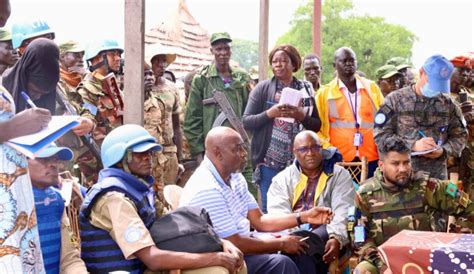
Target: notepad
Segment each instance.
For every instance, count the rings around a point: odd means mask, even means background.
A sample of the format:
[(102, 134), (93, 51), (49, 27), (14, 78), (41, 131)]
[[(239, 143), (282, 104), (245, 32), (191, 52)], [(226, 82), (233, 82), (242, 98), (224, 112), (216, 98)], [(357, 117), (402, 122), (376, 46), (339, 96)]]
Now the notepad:
[[(300, 106), (301, 104), (301, 100), (306, 94), (303, 90), (299, 90), (291, 88), (285, 87), (287, 88), (283, 88), (279, 102), (279, 104), (286, 104), (294, 106)], [(286, 117), (279, 117), (278, 119), (291, 123), (293, 123), (295, 119), (294, 118)]]
[(15, 138), (11, 139), (5, 143), (19, 152), (23, 154), (32, 159), (34, 159), (43, 149), (66, 133), (73, 128), (79, 125), (79, 116), (52, 116), (51, 120), (47, 127), (36, 133)]

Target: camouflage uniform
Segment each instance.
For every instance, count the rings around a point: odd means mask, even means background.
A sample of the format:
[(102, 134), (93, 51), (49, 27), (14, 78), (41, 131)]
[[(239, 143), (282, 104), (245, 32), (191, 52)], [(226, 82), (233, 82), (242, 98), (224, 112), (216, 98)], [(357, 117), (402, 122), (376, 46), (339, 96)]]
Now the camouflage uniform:
[[(57, 142), (59, 146), (69, 147), (74, 153), (74, 158), (72, 161), (62, 162), (63, 164), (60, 170), (68, 170), (77, 177), (80, 178), (80, 183), (88, 188), (97, 182), (99, 169), (97, 160), (89, 150), (87, 146), (84, 145), (80, 138), (76, 136), (73, 132), (68, 132), (61, 138)], [(57, 88), (57, 92), (61, 92), (71, 105), (77, 112), (80, 116), (91, 119), (96, 126), (96, 121), (94, 117), (87, 108), (83, 107), (84, 103), (81, 95), (75, 91), (75, 87), (68, 84), (64, 79), (60, 78)], [(56, 114), (59, 115), (66, 114), (71, 115), (60, 103), (56, 103)], [(57, 96), (56, 100), (60, 100)], [(77, 164), (79, 169), (77, 171)]]
[(405, 188), (398, 190), (389, 190), (384, 183), (381, 171), (377, 169), (374, 176), (361, 185), (356, 195), (355, 203), (361, 214), (360, 224), (365, 227), (366, 241), (357, 252), (362, 261), (357, 268), (363, 272), (378, 273), (377, 269), (383, 268), (384, 264), (376, 248), (394, 235), (404, 229), (422, 231), (434, 231), (434, 219), (432, 215), (434, 211), (443, 211), (449, 214), (462, 215), (471, 219), (470, 227), (474, 225), (472, 221), (474, 217), (474, 204), (471, 200), (466, 208), (458, 203), (459, 199), (454, 199), (445, 192), (449, 181), (441, 181), (433, 178), (429, 178), (427, 173), (423, 172), (412, 173), (410, 181)]
[(428, 172), (432, 178), (447, 179), (447, 166), (446, 162), (447, 156), (454, 156), (459, 157), (462, 150), (465, 146), (467, 137), (466, 125), (460, 109), (449, 96), (444, 94), (431, 98), (416, 95), (413, 85), (390, 93), (385, 99), (384, 103), (380, 108), (375, 118), (374, 134), (374, 138), (378, 146), (383, 143), (385, 139), (393, 135), (397, 135), (407, 141), (411, 148), (420, 137), (419, 131), (421, 131), (428, 137), (432, 137), (436, 142), (440, 143), (444, 151), (442, 156), (436, 159), (431, 159), (420, 156), (416, 156), (412, 157), (412, 165), (414, 170), (420, 170)]
[(177, 148), (173, 140), (174, 135), (172, 117), (180, 112), (178, 93), (177, 89), (172, 82), (165, 80), (164, 83), (153, 87), (150, 95), (145, 103), (145, 123), (144, 127), (154, 136), (163, 147), (163, 153), (156, 160), (156, 164), (154, 166), (153, 174), (157, 176), (156, 180), (162, 180), (166, 186), (166, 184), (174, 184), (178, 174), (178, 167)]
[[(82, 97), (84, 101), (84, 107), (88, 109), (94, 116), (95, 123), (97, 125), (92, 133), (93, 138), (99, 147), (100, 147), (104, 138), (109, 132), (123, 124), (121, 110), (117, 109), (114, 105), (120, 105), (119, 99), (115, 97), (113, 98), (106, 94), (102, 86), (103, 76), (101, 76), (95, 72), (87, 74), (79, 85), (76, 90)], [(120, 98), (124, 98), (122, 94)]]

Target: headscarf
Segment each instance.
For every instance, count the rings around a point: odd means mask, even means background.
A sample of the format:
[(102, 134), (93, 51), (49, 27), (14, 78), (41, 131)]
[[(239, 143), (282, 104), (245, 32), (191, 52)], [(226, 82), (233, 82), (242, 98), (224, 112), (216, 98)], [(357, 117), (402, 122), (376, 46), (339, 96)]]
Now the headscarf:
[(31, 42), (28, 46), (24, 54), (17, 63), (3, 74), (3, 85), (12, 95), (14, 99), (17, 113), (26, 109), (26, 103), (20, 94), (22, 90), (29, 94), (27, 87), (28, 82), (31, 82), (44, 91), (49, 91), (47, 95), (42, 95), (39, 99), (34, 101), (37, 107), (46, 108), (54, 115), (56, 102), (56, 86), (59, 80), (59, 50), (56, 44), (51, 40), (43, 38), (38, 38)]

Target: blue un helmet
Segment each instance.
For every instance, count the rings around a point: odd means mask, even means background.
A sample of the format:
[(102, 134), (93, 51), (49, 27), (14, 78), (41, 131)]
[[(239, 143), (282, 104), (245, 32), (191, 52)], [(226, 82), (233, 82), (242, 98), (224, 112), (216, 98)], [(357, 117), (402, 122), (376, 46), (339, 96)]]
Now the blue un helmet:
[(55, 36), (54, 31), (50, 28), (46, 21), (38, 20), (34, 21), (29, 21), (21, 22), (13, 24), (12, 29), (12, 45), (14, 49), (18, 48), (22, 45), (25, 40), (47, 34), (51, 34), (53, 40)]
[(132, 124), (128, 124), (119, 127), (111, 131), (105, 138), (101, 147), (101, 156), (103, 165), (105, 168), (109, 168), (122, 161), (128, 150), (139, 153), (150, 150), (157, 151), (162, 151), (162, 146), (156, 142), (156, 139), (145, 129), (138, 125)]
[(109, 65), (106, 57), (104, 55), (102, 62), (99, 63), (95, 65), (91, 65), (90, 61), (92, 59), (105, 51), (112, 50), (118, 50), (121, 54), (124, 51), (122, 47), (120, 47), (117, 41), (112, 39), (106, 39), (95, 42), (94, 42), (88, 45), (87, 50), (86, 48), (84, 57), (86, 61), (90, 71), (93, 71), (99, 67), (103, 65), (111, 72), (109, 68)]

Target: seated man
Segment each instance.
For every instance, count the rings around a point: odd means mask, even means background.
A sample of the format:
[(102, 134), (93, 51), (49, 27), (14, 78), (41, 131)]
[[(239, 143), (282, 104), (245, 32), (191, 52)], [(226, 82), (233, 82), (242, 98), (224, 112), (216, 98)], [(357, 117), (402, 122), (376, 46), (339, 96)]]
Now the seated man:
[(310, 257), (305, 255), (293, 256), (294, 262), (288, 257), (280, 254), (268, 254), (281, 251), (287, 254), (303, 254), (308, 245), (297, 236), (285, 236), (274, 238), (261, 239), (250, 237), (250, 226), (261, 232), (275, 232), (294, 227), (303, 223), (310, 223), (315, 225), (328, 223), (332, 216), (330, 209), (317, 207), (295, 214), (288, 214), (276, 217), (262, 214), (255, 200), (248, 190), (245, 179), (241, 173), (247, 162), (247, 150), (241, 137), (235, 130), (225, 127), (216, 127), (208, 132), (205, 142), (205, 158), (185, 186), (180, 201), (180, 206), (196, 206), (203, 207), (208, 211), (216, 232), (219, 236), (232, 242), (244, 253), (244, 257), (249, 273), (314, 273), (315, 267)]
[[(268, 193), (268, 214), (285, 214), (307, 210), (316, 206), (323, 207), (329, 207), (334, 213), (334, 218), (330, 224), (311, 229), (326, 245), (321, 247), (322, 258), (315, 258), (319, 264), (318, 273), (327, 273), (326, 265), (339, 256), (339, 250), (349, 242), (347, 231), (347, 216), (349, 208), (354, 205), (355, 190), (349, 172), (340, 166), (335, 166), (331, 159), (323, 160), (320, 139), (314, 131), (301, 131), (295, 138), (293, 148), (296, 161), (274, 177)], [(329, 150), (324, 150), (324, 154), (329, 154)]]
[(411, 149), (403, 139), (395, 136), (387, 138), (378, 149), (380, 157), (379, 166), (375, 173), (374, 177), (362, 184), (356, 195), (356, 205), (361, 214), (360, 224), (364, 227), (365, 235), (361, 236), (367, 240), (358, 239), (356, 231), (355, 246), (362, 246), (358, 252), (362, 260), (353, 273), (382, 273), (387, 268), (376, 248), (401, 230), (434, 231), (434, 219), (431, 214), (435, 211), (441, 211), (451, 215), (467, 217), (471, 221), (469, 226), (474, 226), (474, 204), (465, 193), (457, 189), (452, 183), (428, 177), (428, 173), (412, 171), (410, 155)]
[(46, 148), (34, 159), (28, 159), (28, 167), (33, 187), (36, 213), (40, 238), (40, 242), (44, 265), (47, 273), (88, 273), (85, 264), (81, 259), (79, 250), (73, 245), (74, 239), (71, 238), (72, 232), (69, 220), (66, 214), (65, 205), (62, 197), (58, 190), (52, 187), (59, 184), (58, 167), (61, 161), (70, 161), (73, 157), (73, 153), (69, 148), (63, 147), (56, 147), (55, 145)]
[[(151, 175), (152, 167), (152, 153), (162, 148), (148, 132), (141, 126), (129, 124), (114, 129), (105, 138), (101, 148), (101, 156), (104, 168), (99, 175), (99, 182), (92, 187), (86, 197), (80, 215), (82, 257), (86, 264), (88, 271), (92, 273), (105, 273), (117, 271), (123, 271), (131, 273), (143, 273), (146, 267), (153, 271), (175, 269), (192, 269), (213, 266), (222, 266), (232, 274), (242, 267), (243, 262), (242, 253), (228, 241), (223, 241), (224, 252), (205, 253), (195, 254), (162, 250), (156, 247), (148, 230), (156, 218), (153, 202), (153, 179)], [(223, 269), (213, 269), (204, 270), (203, 273), (215, 273)]]

